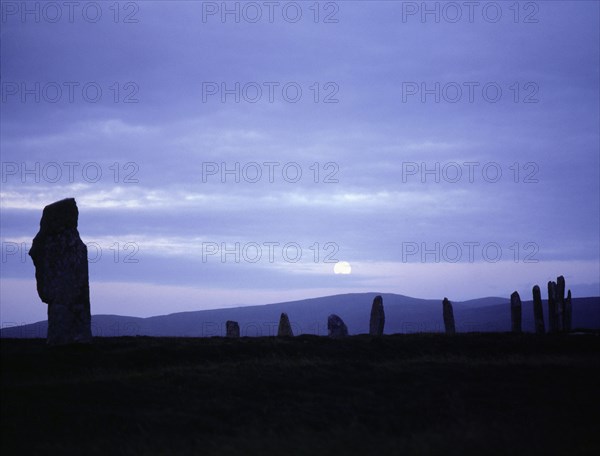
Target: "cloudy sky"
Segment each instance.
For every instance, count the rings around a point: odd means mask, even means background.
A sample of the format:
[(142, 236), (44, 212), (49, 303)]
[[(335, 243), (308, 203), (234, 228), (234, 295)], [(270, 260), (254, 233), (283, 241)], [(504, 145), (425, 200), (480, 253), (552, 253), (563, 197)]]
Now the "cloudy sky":
[(2, 2), (1, 35), (1, 241), (1, 325), (44, 320), (47, 308), (36, 295), (33, 264), (27, 254), (44, 206), (65, 197), (75, 197), (80, 211), (79, 232), (89, 250), (92, 312), (145, 316), (189, 310), (259, 304), (341, 293), (367, 291), (393, 292), (417, 297), (461, 300), (489, 296), (508, 296), (516, 289), (529, 300), (532, 286), (563, 275), (575, 296), (600, 296), (599, 187), (599, 3), (595, 1), (480, 2), (312, 1), (302, 2), (213, 2), (185, 1), (89, 2)]

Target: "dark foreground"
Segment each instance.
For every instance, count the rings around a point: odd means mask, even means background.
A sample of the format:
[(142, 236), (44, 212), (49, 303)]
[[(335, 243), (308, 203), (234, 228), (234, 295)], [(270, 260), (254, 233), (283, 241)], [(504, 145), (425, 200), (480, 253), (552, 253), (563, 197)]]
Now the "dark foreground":
[(270, 338), (221, 339), (163, 338), (97, 338), (90, 347), (47, 348), (42, 340), (1, 340), (1, 454), (105, 455), (110, 454), (225, 454), (229, 455), (278, 454), (600, 454), (600, 336), (594, 335), (547, 336), (499, 334), (463, 334), (450, 337), (439, 334), (388, 335), (378, 339), (361, 335), (338, 341), (316, 336), (304, 336), (285, 340)]

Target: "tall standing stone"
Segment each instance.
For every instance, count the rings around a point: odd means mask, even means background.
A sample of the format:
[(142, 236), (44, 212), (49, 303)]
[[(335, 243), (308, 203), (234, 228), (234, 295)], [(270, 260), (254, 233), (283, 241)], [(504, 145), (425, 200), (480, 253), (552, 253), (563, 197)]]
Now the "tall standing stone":
[(556, 303), (557, 323), (559, 331), (562, 331), (564, 327), (564, 323), (563, 320), (564, 316), (565, 294), (565, 281), (564, 276), (558, 276), (556, 284), (556, 292), (555, 299)]
[(279, 325), (278, 330), (278, 337), (293, 337), (293, 333), (289, 319), (287, 314), (286, 313), (282, 313), (280, 317)]
[(383, 305), (383, 301), (382, 297), (378, 295), (374, 299), (372, 305), (370, 317), (370, 335), (375, 336), (379, 336), (383, 335), (384, 328), (385, 322), (385, 315)]
[(328, 322), (327, 324), (329, 337), (336, 338), (340, 338), (345, 337), (349, 334), (346, 326), (342, 319), (338, 316), (334, 314), (328, 315)]
[(511, 302), (511, 328), (512, 332), (517, 333), (522, 333), (522, 306), (520, 297), (518, 292), (516, 291), (511, 294), (510, 300)]
[(50, 204), (44, 208), (39, 231), (33, 240), (29, 254), (34, 262), (38, 294), (42, 301), (48, 305), (48, 322), (47, 343), (51, 345), (60, 345), (74, 343), (87, 343), (92, 342), (87, 248), (79, 236), (78, 228), (78, 209), (74, 198), (69, 198)]
[(572, 328), (572, 303), (571, 290), (568, 290), (567, 297), (564, 304), (563, 327), (564, 332), (570, 332)]
[(533, 304), (534, 318), (535, 330), (536, 334), (545, 334), (545, 329), (542, 304), (541, 293), (539, 286), (535, 285), (532, 290), (533, 294)]
[(234, 321), (227, 321), (226, 324), (226, 337), (231, 338), (239, 338), (240, 336), (240, 330), (238, 322)]
[(443, 301), (443, 317), (445, 328), (446, 334), (455, 334), (455, 324), (452, 305), (450, 301), (445, 297)]
[(548, 281), (548, 309), (549, 331), (550, 333), (554, 333), (558, 331), (559, 327), (558, 326), (557, 314), (556, 303), (556, 283), (552, 281)]

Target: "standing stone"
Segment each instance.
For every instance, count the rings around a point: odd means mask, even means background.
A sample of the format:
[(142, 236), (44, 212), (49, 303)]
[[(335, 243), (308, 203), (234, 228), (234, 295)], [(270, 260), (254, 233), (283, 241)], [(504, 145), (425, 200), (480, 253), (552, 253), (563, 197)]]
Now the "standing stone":
[(378, 295), (374, 299), (372, 305), (370, 317), (370, 335), (375, 336), (379, 336), (383, 335), (384, 328), (385, 322), (385, 316), (382, 297)]
[(516, 291), (511, 294), (510, 300), (511, 302), (511, 328), (512, 332), (517, 333), (522, 333), (522, 306), (520, 297), (518, 292)]
[(571, 290), (568, 290), (567, 297), (564, 304), (563, 327), (564, 332), (570, 332), (572, 328), (572, 305)]
[(231, 338), (239, 338), (240, 336), (240, 330), (238, 322), (234, 321), (227, 321), (226, 324), (226, 337)]
[(48, 305), (48, 321), (47, 344), (52, 345), (60, 345), (74, 343), (88, 343), (92, 342), (87, 248), (81, 239), (78, 230), (78, 209), (74, 198), (69, 198), (50, 204), (44, 208), (39, 231), (33, 240), (29, 254), (34, 262), (38, 294), (42, 301)]
[(289, 319), (287, 314), (286, 313), (282, 313), (280, 317), (279, 325), (278, 330), (278, 337), (293, 337), (293, 333)]
[(345, 337), (349, 334), (346, 326), (342, 319), (338, 316), (334, 314), (328, 315), (328, 322), (327, 324), (329, 337), (336, 338), (340, 338)]
[(556, 293), (555, 297), (556, 305), (557, 320), (558, 330), (562, 332), (564, 325), (563, 319), (564, 317), (565, 293), (565, 281), (564, 276), (558, 276), (556, 284)]
[(534, 314), (535, 330), (536, 334), (545, 334), (545, 329), (542, 303), (540, 287), (536, 284), (533, 288), (533, 308)]
[(557, 311), (556, 306), (556, 283), (552, 281), (548, 281), (548, 309), (549, 331), (550, 333), (554, 333), (558, 331)]
[(443, 317), (445, 328), (446, 334), (455, 334), (455, 324), (452, 305), (450, 301), (445, 297), (443, 301)]

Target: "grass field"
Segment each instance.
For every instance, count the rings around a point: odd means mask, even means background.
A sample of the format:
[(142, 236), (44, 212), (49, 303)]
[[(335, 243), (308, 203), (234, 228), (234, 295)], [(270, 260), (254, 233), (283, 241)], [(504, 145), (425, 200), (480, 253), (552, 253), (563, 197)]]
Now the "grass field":
[(600, 338), (597, 334), (547, 336), (500, 334), (412, 334), (381, 337), (355, 336), (340, 341), (308, 335), (289, 339), (265, 338), (99, 338), (90, 346), (51, 348), (42, 340), (3, 339), (0, 343), (2, 378), (1, 403), (1, 454), (105, 455), (112, 454), (276, 455), (305, 454), (600, 454)]

